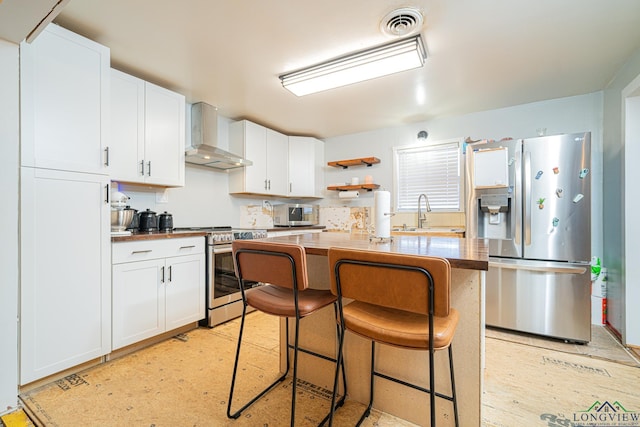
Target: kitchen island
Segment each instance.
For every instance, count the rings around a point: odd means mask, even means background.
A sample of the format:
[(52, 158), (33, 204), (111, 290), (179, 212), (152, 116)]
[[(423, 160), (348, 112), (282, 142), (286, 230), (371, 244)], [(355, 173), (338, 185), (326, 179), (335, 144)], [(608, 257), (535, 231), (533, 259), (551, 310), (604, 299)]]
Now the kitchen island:
[[(366, 234), (324, 233), (271, 237), (268, 241), (299, 244), (306, 248), (310, 283), (313, 288), (329, 289), (328, 248), (333, 247), (389, 252), (412, 255), (438, 256), (448, 259), (452, 267), (451, 306), (460, 311), (460, 319), (453, 342), (453, 351), (460, 422), (460, 426), (481, 426), (482, 371), (484, 355), (484, 279), (488, 264), (488, 249), (484, 240), (422, 236), (394, 236), (393, 240), (384, 242), (370, 241)], [(376, 379), (376, 390), (374, 408), (420, 425), (428, 425), (428, 395), (384, 380)], [(379, 369), (389, 374), (428, 387), (428, 352), (398, 349), (387, 346), (377, 346), (376, 364)], [(348, 399), (368, 403), (369, 393), (368, 373), (370, 356), (370, 342), (349, 332), (346, 337), (344, 351), (347, 374)], [(327, 308), (301, 322), (300, 346), (329, 354), (335, 354), (335, 323), (333, 309)], [(327, 363), (301, 354), (298, 378), (327, 389), (332, 389), (333, 368)], [(446, 352), (436, 352), (436, 390), (450, 392)], [(454, 426), (452, 404), (437, 398), (438, 426)], [(281, 368), (285, 370), (284, 321), (281, 328)]]

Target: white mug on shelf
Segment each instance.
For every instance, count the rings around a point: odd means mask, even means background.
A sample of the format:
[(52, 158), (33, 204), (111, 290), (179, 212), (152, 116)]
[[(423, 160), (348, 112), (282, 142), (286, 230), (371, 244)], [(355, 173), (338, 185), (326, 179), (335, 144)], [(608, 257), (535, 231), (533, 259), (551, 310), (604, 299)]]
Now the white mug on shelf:
[(357, 177), (352, 177), (351, 180), (351, 185), (359, 185), (359, 178)]

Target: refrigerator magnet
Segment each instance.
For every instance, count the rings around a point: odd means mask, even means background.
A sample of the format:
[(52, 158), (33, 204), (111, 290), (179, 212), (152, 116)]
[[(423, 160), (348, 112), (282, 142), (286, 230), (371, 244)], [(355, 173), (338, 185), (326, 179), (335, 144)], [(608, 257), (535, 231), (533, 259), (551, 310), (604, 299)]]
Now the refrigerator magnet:
[(559, 223), (559, 218), (555, 217), (554, 217), (552, 221), (552, 223), (553, 227), (557, 227)]
[(554, 167), (553, 169), (553, 173), (557, 175), (558, 173), (559, 175), (559, 169), (558, 167)]
[(584, 196), (584, 195), (580, 193), (578, 194), (574, 197), (572, 201), (574, 202), (572, 203), (577, 203), (581, 201)]
[(563, 197), (563, 189), (561, 188), (557, 188), (555, 194), (556, 192), (556, 196), (559, 198)]
[(537, 200), (538, 208), (540, 209), (544, 209), (544, 204), (545, 198), (540, 198)]
[(583, 168), (585, 169), (581, 169), (579, 173), (579, 177), (580, 179), (584, 179), (589, 172), (589, 169), (587, 168)]
[(541, 179), (539, 178), (543, 175), (543, 171), (539, 170), (536, 175), (535, 178), (536, 180)]

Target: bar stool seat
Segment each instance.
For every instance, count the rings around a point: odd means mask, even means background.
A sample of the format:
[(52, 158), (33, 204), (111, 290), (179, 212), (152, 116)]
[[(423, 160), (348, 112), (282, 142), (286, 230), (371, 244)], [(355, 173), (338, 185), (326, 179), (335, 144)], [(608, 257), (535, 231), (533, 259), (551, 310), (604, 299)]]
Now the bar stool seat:
[[(363, 337), (382, 343), (394, 346), (424, 350), (429, 350), (429, 335), (428, 320), (426, 316), (410, 312), (354, 301), (343, 308), (345, 319), (345, 328)], [(434, 350), (446, 349), (450, 344), (453, 338), (459, 318), (458, 310), (452, 309), (450, 315), (444, 318), (438, 317), (434, 318)]]
[[(248, 305), (262, 312), (273, 315), (283, 317), (296, 317), (296, 308), (293, 291), (269, 284), (258, 287), (246, 290), (246, 301)], [(298, 297), (298, 308), (300, 317), (304, 317), (318, 310), (336, 302), (336, 297), (328, 291), (312, 289), (307, 289), (303, 292), (299, 292)]]
[[(232, 249), (235, 272), (239, 282), (243, 303), (243, 309), (227, 409), (227, 418), (237, 419), (243, 411), (271, 390), (286, 378), (290, 369), (289, 349), (294, 351), (292, 379), (290, 425), (294, 427), (296, 406), (298, 355), (299, 351), (335, 363), (336, 376), (341, 366), (344, 388), (344, 394), (336, 405), (334, 392), (331, 405), (342, 406), (346, 396), (346, 377), (343, 364), (338, 362), (337, 358), (317, 353), (299, 346), (300, 319), (312, 314), (325, 307), (332, 305), (337, 318), (337, 297), (328, 290), (309, 289), (305, 249), (300, 245), (269, 242), (257, 240), (239, 240), (232, 243)], [(268, 386), (233, 413), (232, 409), (233, 397), (235, 388), (247, 307), (252, 307), (267, 314), (286, 318), (286, 370)], [(289, 343), (289, 318), (295, 319), (294, 344)], [(340, 340), (341, 328), (336, 323), (336, 347)], [(319, 425), (323, 425), (328, 419), (332, 411), (328, 410), (326, 415)], [(256, 281), (260, 286), (254, 286)], [(251, 282), (251, 287), (246, 285)]]

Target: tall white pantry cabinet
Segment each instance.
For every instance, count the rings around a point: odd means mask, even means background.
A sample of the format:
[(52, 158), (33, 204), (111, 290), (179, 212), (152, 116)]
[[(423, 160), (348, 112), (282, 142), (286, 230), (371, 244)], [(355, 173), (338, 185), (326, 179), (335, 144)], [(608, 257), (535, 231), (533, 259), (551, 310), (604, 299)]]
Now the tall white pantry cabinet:
[(20, 225), (20, 372), (19, 384), (23, 385), (109, 353), (111, 349), (111, 290), (110, 217), (107, 132), (110, 106), (109, 99), (110, 55), (109, 49), (51, 23), (31, 44), (23, 43), (20, 48), (21, 146)]

